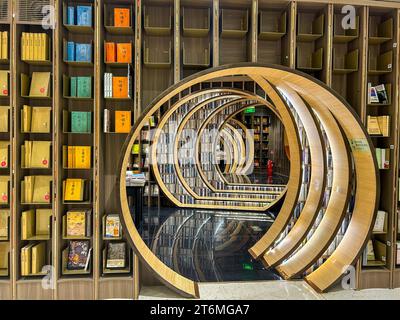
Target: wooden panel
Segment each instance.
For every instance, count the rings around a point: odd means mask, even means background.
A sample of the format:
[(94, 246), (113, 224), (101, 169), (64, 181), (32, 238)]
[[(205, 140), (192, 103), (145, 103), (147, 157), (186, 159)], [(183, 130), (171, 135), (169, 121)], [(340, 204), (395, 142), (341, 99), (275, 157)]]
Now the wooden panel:
[(0, 300), (11, 300), (12, 298), (12, 285), (11, 281), (0, 281)]
[(102, 300), (105, 299), (134, 299), (134, 278), (126, 278), (128, 279), (123, 278), (119, 279), (120, 278), (108, 279), (104, 278), (99, 280), (99, 292), (98, 299)]
[(49, 300), (53, 299), (53, 293), (54, 291), (50, 289), (43, 289), (42, 286), (41, 280), (34, 280), (32, 281), (20, 281), (22, 282), (17, 281), (16, 290), (17, 290), (16, 295), (16, 299), (21, 300)]
[(90, 279), (80, 279), (74, 280), (58, 280), (58, 293), (57, 300), (94, 300), (94, 281)]
[(361, 273), (358, 286), (358, 289), (363, 290), (361, 289), (378, 288), (389, 288), (391, 287), (390, 280), (390, 270), (362, 270)]

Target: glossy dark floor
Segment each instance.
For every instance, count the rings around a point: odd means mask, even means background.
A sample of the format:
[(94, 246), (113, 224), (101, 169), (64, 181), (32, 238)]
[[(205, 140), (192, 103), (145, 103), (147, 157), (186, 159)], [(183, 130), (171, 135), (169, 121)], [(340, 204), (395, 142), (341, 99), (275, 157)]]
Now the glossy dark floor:
[(155, 254), (167, 265), (182, 275), (193, 280), (205, 282), (228, 281), (279, 280), (279, 276), (272, 270), (266, 270), (260, 262), (253, 260), (247, 251), (266, 231), (273, 222), (269, 215), (256, 213), (245, 213), (221, 211), (166, 208), (145, 208), (142, 223), (140, 228), (143, 239)]

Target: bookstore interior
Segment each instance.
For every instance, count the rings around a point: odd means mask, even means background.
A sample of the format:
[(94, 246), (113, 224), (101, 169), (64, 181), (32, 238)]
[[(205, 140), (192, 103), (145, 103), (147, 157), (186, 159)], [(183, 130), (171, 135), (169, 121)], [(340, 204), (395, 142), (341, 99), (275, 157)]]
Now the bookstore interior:
[(142, 287), (165, 286), (184, 297), (200, 298), (199, 287), (204, 282), (222, 282), (302, 280), (317, 292), (328, 292), (348, 274), (354, 275), (353, 289), (400, 288), (400, 186), (399, 149), (400, 69), (399, 64), (400, 2), (367, 0), (63, 0), (0, 0), (0, 300), (69, 300), (138, 299)]

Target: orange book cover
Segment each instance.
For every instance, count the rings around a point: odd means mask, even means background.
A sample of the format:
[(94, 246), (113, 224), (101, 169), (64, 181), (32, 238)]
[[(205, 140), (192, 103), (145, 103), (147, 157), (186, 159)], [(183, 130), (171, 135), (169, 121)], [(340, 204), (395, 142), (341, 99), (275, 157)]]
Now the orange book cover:
[(114, 8), (114, 26), (117, 27), (130, 27), (130, 9), (126, 8)]
[(105, 43), (106, 49), (106, 62), (116, 62), (115, 45), (115, 43), (113, 42), (107, 42)]
[(113, 77), (113, 97), (116, 98), (128, 98), (128, 78), (126, 77)]
[(129, 133), (131, 128), (131, 112), (129, 111), (115, 111), (115, 132), (120, 133)]
[(117, 46), (117, 62), (122, 63), (131, 63), (132, 61), (132, 48), (131, 43), (118, 43)]

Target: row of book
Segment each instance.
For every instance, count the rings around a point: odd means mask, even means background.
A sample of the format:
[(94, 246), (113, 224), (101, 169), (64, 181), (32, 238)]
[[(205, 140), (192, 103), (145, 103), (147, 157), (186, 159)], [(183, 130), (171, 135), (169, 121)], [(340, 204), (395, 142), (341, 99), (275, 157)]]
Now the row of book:
[(42, 272), (43, 268), (46, 264), (46, 242), (38, 242), (40, 243), (33, 242), (35, 243), (30, 243), (26, 245), (21, 248), (21, 276), (40, 275)]
[(63, 146), (63, 167), (70, 169), (91, 169), (91, 146)]
[(66, 25), (73, 26), (85, 26), (92, 27), (93, 25), (93, 10), (92, 6), (82, 5), (73, 6), (69, 5), (67, 8), (67, 18)]
[(68, 41), (67, 44), (66, 61), (69, 62), (84, 62), (88, 63), (92, 62), (92, 44), (82, 43), (76, 43), (72, 41)]
[(49, 239), (51, 235), (51, 225), (52, 209), (30, 209), (21, 213), (21, 240), (33, 240), (40, 239), (42, 240)]
[(130, 86), (131, 81), (130, 77), (116, 76), (115, 76), (111, 73), (104, 73), (104, 98), (131, 98), (131, 84)]
[(129, 133), (131, 129), (132, 124), (131, 121), (131, 111), (126, 111), (116, 110), (114, 116), (114, 131), (111, 130), (111, 117), (110, 110), (108, 109), (104, 109), (104, 132), (107, 133), (113, 132), (118, 133)]
[(2, 31), (4, 32), (0, 32), (0, 60), (8, 60), (9, 58), (9, 43), (8, 41), (9, 35), (8, 31)]
[(376, 86), (372, 86), (372, 84), (368, 82), (368, 96), (367, 103), (370, 104), (388, 104), (389, 102), (389, 98), (384, 84), (380, 84)]
[(21, 57), (22, 61), (48, 61), (50, 58), (50, 39), (48, 34), (44, 33), (32, 33), (22, 32), (21, 39)]
[(386, 148), (375, 148), (376, 155), (378, 167), (380, 169), (389, 169), (390, 167), (390, 149)]
[(23, 133), (50, 133), (51, 129), (51, 107), (32, 107), (27, 105), (23, 105), (21, 112), (21, 129)]
[(130, 43), (123, 43), (105, 42), (104, 46), (105, 48), (105, 62), (108, 63), (131, 63), (132, 61), (132, 44)]
[[(81, 111), (71, 111), (70, 114), (70, 119), (69, 123), (66, 124), (64, 129), (65, 131), (69, 131), (69, 129), (71, 133), (91, 133), (92, 127), (92, 114), (91, 112)], [(64, 121), (68, 120), (68, 117), (65, 117)]]
[(388, 137), (390, 136), (390, 116), (387, 115), (383, 116), (374, 116), (368, 115), (367, 118), (367, 130), (370, 135)]
[[(30, 80), (28, 76), (21, 74), (21, 93), (23, 96), (26, 94), (30, 97), (36, 97), (41, 98), (41, 97), (45, 98), (50, 96), (50, 80), (51, 76), (50, 72), (33, 72)], [(26, 92), (22, 92), (22, 88), (29, 88)]]
[(92, 96), (92, 77), (88, 76), (80, 76), (78, 77), (71, 77), (69, 80), (69, 92), (65, 92), (63, 93), (69, 96), (67, 97), (78, 98), (91, 98)]
[(33, 141), (25, 140), (23, 145), (21, 145), (21, 168), (32, 168), (43, 169), (50, 168), (51, 141)]
[(88, 187), (89, 185), (87, 180), (79, 178), (67, 178), (67, 179), (63, 181), (63, 189), (64, 191), (63, 196), (63, 200), (67, 202), (83, 202), (88, 200), (90, 196), (89, 193), (90, 191)]

